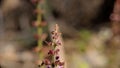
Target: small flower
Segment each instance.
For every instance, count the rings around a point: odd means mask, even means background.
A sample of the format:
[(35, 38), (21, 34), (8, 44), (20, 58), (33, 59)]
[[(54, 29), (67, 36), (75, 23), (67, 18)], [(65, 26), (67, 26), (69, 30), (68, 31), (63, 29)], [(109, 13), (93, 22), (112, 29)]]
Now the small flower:
[(61, 42), (59, 40), (55, 43), (58, 45), (61, 45)]
[(59, 58), (59, 56), (56, 56), (55, 59), (58, 60)]
[(55, 63), (56, 66), (59, 64), (60, 60), (56, 60)]
[(61, 50), (57, 49), (53, 52), (57, 55), (59, 54), (57, 53)]
[(38, 0), (32, 0), (30, 1), (34, 4), (38, 2)]
[(60, 50), (61, 49), (56, 49), (56, 52), (59, 52)]
[(40, 24), (36, 21), (32, 23), (33, 28), (34, 27), (38, 27)]
[(54, 55), (54, 50), (49, 50), (48, 54), (50, 55)]
[(43, 21), (42, 23), (41, 21), (40, 27), (43, 27), (47, 25), (47, 22)]
[(116, 21), (119, 22), (120, 21), (119, 17), (120, 19), (120, 15), (114, 13), (114, 15), (113, 13), (110, 17), (112, 21)]
[(50, 65), (52, 63), (47, 59), (44, 60), (45, 65)]
[(39, 13), (43, 14), (44, 12), (44, 11), (39, 9), (35, 9), (33, 12), (33, 14), (38, 14)]
[(53, 31), (51, 33), (53, 36), (55, 32)]
[(64, 62), (59, 62), (59, 66), (63, 66), (64, 64)]
[(47, 25), (47, 23), (46, 22), (42, 22), (40, 23), (36, 21), (32, 23), (32, 26), (35, 27), (43, 27)]
[(34, 37), (37, 41), (40, 37), (38, 34), (35, 34)]
[(49, 65), (47, 65), (47, 68), (51, 68), (51, 66)]

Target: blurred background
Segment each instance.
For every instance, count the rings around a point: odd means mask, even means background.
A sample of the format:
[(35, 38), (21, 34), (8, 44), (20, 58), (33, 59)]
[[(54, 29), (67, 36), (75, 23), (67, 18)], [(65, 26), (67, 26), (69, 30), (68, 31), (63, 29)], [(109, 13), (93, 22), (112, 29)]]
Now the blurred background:
[[(63, 40), (67, 66), (69, 68), (120, 68), (120, 22), (116, 24), (113, 24), (117, 22), (115, 20), (115, 22), (109, 19), (114, 10), (114, 7), (116, 0), (49, 0), (47, 6), (48, 4), (50, 11), (48, 12), (52, 15), (46, 18), (43, 16), (43, 20), (50, 21), (51, 21), (52, 18), (60, 27), (61, 33), (62, 31)], [(38, 55), (32, 50), (37, 46), (37, 42), (34, 38), (35, 30), (37, 30), (33, 27), (32, 26), (32, 22), (36, 19), (36, 15), (33, 11), (36, 9), (36, 5), (33, 4), (33, 1), (29, 0), (0, 0), (0, 68), (35, 68), (39, 67), (34, 62), (38, 59)], [(50, 27), (45, 27), (45, 30), (42, 31), (46, 33), (49, 36), (49, 31)], [(118, 19), (120, 19), (120, 12), (119, 10)], [(45, 46), (44, 50), (50, 49), (46, 47)], [(52, 22), (49, 22), (48, 25), (53, 24)], [(47, 40), (51, 39), (49, 37), (46, 40)]]

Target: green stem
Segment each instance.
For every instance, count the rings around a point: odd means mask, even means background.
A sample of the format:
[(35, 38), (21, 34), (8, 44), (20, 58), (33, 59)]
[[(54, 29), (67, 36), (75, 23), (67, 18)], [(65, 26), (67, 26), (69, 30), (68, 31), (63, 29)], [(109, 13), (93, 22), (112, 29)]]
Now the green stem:
[[(42, 27), (37, 27), (37, 33), (39, 37), (40, 35), (40, 38), (38, 40), (38, 48), (42, 48), (42, 44), (43, 40), (42, 41), (41, 36), (43, 32)], [(41, 11), (42, 10), (41, 7), (40, 1), (37, 5), (38, 14), (37, 15), (37, 24), (41, 24), (42, 20), (42, 13), (39, 12), (39, 9)], [(42, 60), (43, 60), (44, 56), (43, 58), (43, 53), (41, 51), (39, 54), (39, 59)], [(40, 68), (45, 68), (43, 66)]]

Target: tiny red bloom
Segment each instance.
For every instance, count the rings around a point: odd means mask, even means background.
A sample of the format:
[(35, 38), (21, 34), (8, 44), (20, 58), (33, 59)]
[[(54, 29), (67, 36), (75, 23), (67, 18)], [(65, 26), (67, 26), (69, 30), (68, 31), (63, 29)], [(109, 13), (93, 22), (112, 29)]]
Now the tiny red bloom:
[(58, 45), (61, 45), (61, 42), (59, 40), (55, 43)]
[(53, 55), (54, 54), (54, 50), (49, 50), (48, 54)]
[(52, 36), (55, 32), (53, 31), (51, 32)]
[(47, 22), (43, 21), (44, 22), (40, 22), (42, 23), (39, 25), (43, 27), (47, 25)]
[(59, 62), (59, 66), (63, 66), (64, 64), (64, 62)]
[(37, 41), (40, 37), (38, 34), (35, 34), (34, 37)]
[(47, 59), (44, 60), (45, 65), (50, 65), (52, 63)]
[(34, 4), (38, 2), (38, 0), (32, 0), (30, 1)]
[(54, 57), (56, 58), (57, 61), (59, 58), (59, 56)]
[(60, 61), (61, 60), (57, 60), (56, 62), (55, 60), (55, 65), (58, 65)]
[(57, 49), (55, 50), (55, 54), (59, 54), (57, 53), (61, 50)]

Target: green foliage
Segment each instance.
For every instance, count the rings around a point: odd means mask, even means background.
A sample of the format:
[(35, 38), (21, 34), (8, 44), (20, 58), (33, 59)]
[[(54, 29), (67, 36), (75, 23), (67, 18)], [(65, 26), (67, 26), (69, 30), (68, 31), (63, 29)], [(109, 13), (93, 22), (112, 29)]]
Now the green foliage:
[(80, 52), (84, 52), (85, 51), (88, 44), (89, 40), (91, 36), (91, 32), (87, 30), (81, 30), (79, 36), (80, 34), (80, 39), (76, 41), (76, 45), (77, 45), (80, 51)]

